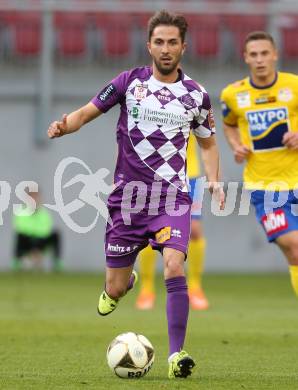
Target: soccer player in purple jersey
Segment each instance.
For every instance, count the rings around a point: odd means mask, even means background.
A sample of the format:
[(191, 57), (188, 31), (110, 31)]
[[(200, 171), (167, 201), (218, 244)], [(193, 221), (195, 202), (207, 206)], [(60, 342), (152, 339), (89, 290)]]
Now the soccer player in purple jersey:
[(137, 277), (133, 268), (138, 252), (150, 243), (154, 249), (159, 249), (162, 253), (164, 261), (164, 275), (167, 294), (167, 312), (169, 343), (169, 378), (190, 376), (195, 363), (191, 356), (182, 350), (186, 333), (189, 308), (189, 301), (184, 270), (184, 265), (190, 233), (190, 211), (191, 201), (188, 193), (185, 160), (189, 135), (192, 128), (200, 146), (210, 192), (216, 197), (222, 209), (224, 204), (224, 195), (218, 183), (219, 161), (212, 110), (209, 97), (205, 89), (182, 72), (179, 65), (181, 58), (186, 47), (185, 38), (187, 23), (183, 16), (172, 15), (165, 11), (160, 11), (151, 18), (148, 25), (148, 49), (153, 61), (152, 66), (139, 67), (122, 73), (115, 78), (86, 105), (50, 125), (48, 132), (50, 139), (77, 131), (85, 124), (106, 112), (116, 104), (120, 104), (120, 115), (117, 127), (118, 156), (114, 179), (116, 186), (108, 200), (110, 220), (107, 224), (105, 241), (106, 261), (106, 278), (105, 289), (99, 298), (98, 311), (100, 315), (107, 315), (115, 309), (119, 301), (135, 283)]

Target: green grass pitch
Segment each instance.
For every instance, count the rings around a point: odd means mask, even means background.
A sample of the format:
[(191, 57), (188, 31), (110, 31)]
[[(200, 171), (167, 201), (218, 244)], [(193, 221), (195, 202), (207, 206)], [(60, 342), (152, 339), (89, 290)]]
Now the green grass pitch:
[[(197, 360), (197, 370), (191, 378), (172, 381), (167, 380), (167, 328), (164, 308), (165, 302), (164, 288), (160, 276), (157, 283), (158, 303), (154, 311), (140, 312), (134, 308), (136, 292), (132, 292), (124, 298), (119, 307), (111, 316), (101, 318), (96, 313), (97, 299), (103, 284), (103, 276), (84, 274), (71, 274), (59, 275), (25, 273), (16, 275), (0, 273), (0, 389), (24, 390), (31, 389), (45, 390), (50, 389), (85, 389), (126, 390), (153, 389), (246, 390), (270, 389), (283, 390), (298, 390), (298, 302), (291, 289), (288, 275), (205, 275), (206, 290), (211, 302), (211, 309), (205, 312), (190, 312), (188, 332), (185, 348)], [(156, 356), (152, 370), (147, 376), (138, 380), (126, 380), (118, 378), (108, 369), (105, 356), (107, 345), (116, 335), (125, 331), (133, 331), (144, 334), (154, 344)]]

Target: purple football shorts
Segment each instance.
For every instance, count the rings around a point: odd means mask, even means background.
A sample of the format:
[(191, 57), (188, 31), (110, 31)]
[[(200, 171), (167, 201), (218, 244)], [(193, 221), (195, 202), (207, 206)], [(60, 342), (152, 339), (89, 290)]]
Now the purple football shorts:
[(121, 202), (116, 202), (113, 200), (108, 206), (111, 223), (107, 223), (105, 239), (105, 249), (107, 266), (111, 268), (116, 268), (127, 267), (133, 265), (140, 250), (146, 247), (149, 242), (152, 248), (162, 252), (163, 248), (172, 248), (180, 251), (186, 254), (190, 235), (191, 208), (190, 204), (183, 204), (183, 212), (178, 213), (181, 215), (168, 215), (176, 213), (170, 213), (163, 207), (159, 208), (157, 215), (150, 215), (147, 208), (137, 213), (131, 213), (127, 221), (125, 210), (121, 209)]

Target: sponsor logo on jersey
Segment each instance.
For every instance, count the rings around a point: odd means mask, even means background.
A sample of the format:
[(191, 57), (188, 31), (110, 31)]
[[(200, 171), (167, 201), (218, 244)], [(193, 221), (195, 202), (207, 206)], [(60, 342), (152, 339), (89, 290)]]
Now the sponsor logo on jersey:
[(108, 245), (107, 250), (111, 252), (122, 253), (129, 252), (135, 249), (135, 247), (125, 246), (121, 246), (117, 244), (111, 245), (113, 244), (108, 243)]
[(285, 212), (282, 210), (277, 210), (273, 212), (263, 216), (262, 218), (262, 222), (265, 230), (268, 235), (270, 235), (287, 229), (288, 227), (288, 221), (286, 217)]
[(171, 235), (171, 237), (181, 238), (181, 231), (178, 229), (173, 229)]
[(135, 99), (140, 101), (141, 100), (145, 99), (147, 95), (148, 89), (148, 84), (137, 84), (135, 87), (134, 91), (134, 95)]
[(154, 122), (158, 125), (165, 125), (181, 127), (188, 126), (188, 116), (185, 114), (178, 114), (170, 112), (163, 110), (157, 110), (149, 108), (144, 108), (140, 106), (134, 106), (130, 109), (128, 109), (128, 113), (132, 116), (135, 121), (137, 122), (141, 120), (148, 122)]
[(132, 106), (131, 114), (133, 118), (138, 120), (140, 119), (140, 115), (141, 111), (139, 107), (134, 106), (133, 108)]
[(273, 103), (277, 101), (277, 100), (276, 96), (272, 96), (265, 95), (261, 96), (255, 99), (255, 104), (262, 104)]
[(208, 121), (209, 127), (210, 129), (214, 129), (215, 127), (215, 123), (213, 109), (211, 108), (208, 113)]
[(268, 109), (247, 111), (246, 114), (247, 122), (248, 120), (249, 131), (254, 149), (258, 151), (279, 148), (283, 148), (282, 139), (285, 132), (289, 131), (288, 122), (288, 111), (286, 107), (276, 108)]
[(291, 100), (293, 98), (293, 94), (291, 89), (289, 88), (283, 88), (278, 91), (278, 99), (281, 101), (287, 102)]
[(164, 88), (165, 89), (160, 90), (158, 95), (157, 96), (158, 99), (162, 101), (169, 102), (171, 101), (171, 93), (168, 89)]
[(98, 94), (97, 98), (103, 102), (104, 102), (113, 95), (116, 91), (116, 89), (113, 84), (110, 84)]
[(168, 240), (170, 239), (171, 235), (171, 228), (172, 227), (169, 226), (165, 227), (156, 233), (155, 238), (158, 244), (159, 243), (163, 243)]
[(244, 91), (236, 94), (237, 103), (239, 108), (246, 108), (251, 106), (251, 102), (250, 93), (248, 91)]

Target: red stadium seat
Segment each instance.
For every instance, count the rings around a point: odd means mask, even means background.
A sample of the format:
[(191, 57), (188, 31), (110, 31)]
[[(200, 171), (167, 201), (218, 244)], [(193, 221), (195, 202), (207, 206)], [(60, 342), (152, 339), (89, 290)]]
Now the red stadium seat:
[(130, 14), (122, 13), (115, 13), (103, 14), (101, 13), (96, 15), (96, 26), (98, 30), (102, 33), (103, 37), (103, 54), (108, 57), (119, 58), (123, 57), (127, 57), (130, 55), (132, 48), (132, 33), (131, 29), (132, 23), (132, 17)]
[(136, 52), (138, 60), (145, 61), (147, 61), (149, 55), (146, 43), (148, 39), (148, 34), (147, 30), (148, 24), (149, 19), (153, 16), (153, 12), (139, 11), (141, 12), (136, 12), (132, 14), (134, 27), (135, 27), (134, 36), (134, 40)]
[(6, 25), (11, 23), (15, 23), (16, 17), (16, 13), (12, 11), (0, 11), (0, 21), (1, 25)]
[(137, 12), (135, 15), (135, 20), (136, 26), (145, 30), (147, 29), (149, 19), (152, 17), (153, 13), (151, 12)]
[(284, 16), (281, 22), (281, 30), (282, 46), (283, 56), (287, 59), (298, 58), (298, 44), (297, 46), (298, 38), (298, 15), (290, 15), (288, 16)]
[(54, 21), (56, 29), (57, 45), (58, 50), (59, 54), (65, 57), (80, 57), (84, 56), (87, 52), (88, 47), (87, 42), (88, 16), (86, 13), (74, 12), (57, 12), (55, 15)]
[(259, 30), (266, 30), (266, 17), (261, 15), (228, 15), (223, 17), (226, 27), (233, 33), (236, 52), (239, 56), (242, 56), (244, 45), (245, 39), (248, 33), (252, 31)]
[(186, 18), (189, 24), (189, 31), (190, 37), (192, 44), (192, 52), (195, 56), (204, 57), (214, 57), (218, 55), (220, 46), (220, 17), (217, 15), (186, 15)]
[(10, 26), (12, 33), (12, 46), (15, 54), (26, 57), (30, 56), (34, 56), (39, 54), (41, 50), (41, 14), (38, 12), (16, 12), (12, 13), (5, 14), (5, 20), (6, 24)]

